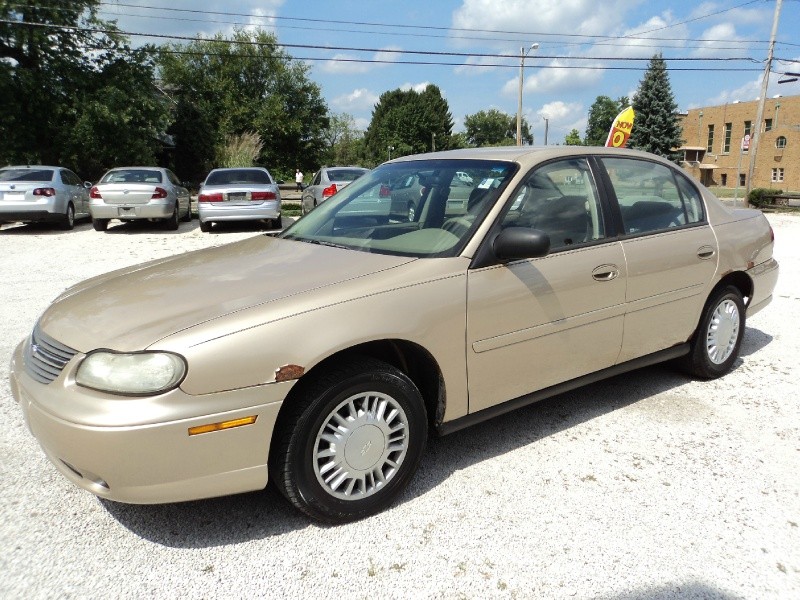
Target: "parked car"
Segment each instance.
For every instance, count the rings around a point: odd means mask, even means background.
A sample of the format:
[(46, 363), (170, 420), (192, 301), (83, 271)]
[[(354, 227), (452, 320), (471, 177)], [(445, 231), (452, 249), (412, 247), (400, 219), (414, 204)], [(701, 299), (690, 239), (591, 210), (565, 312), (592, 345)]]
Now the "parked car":
[(369, 171), (362, 167), (351, 166), (347, 167), (323, 167), (313, 176), (310, 184), (303, 190), (301, 198), (301, 214), (304, 215), (335, 194), (340, 190)]
[(263, 220), (268, 221), (271, 227), (282, 228), (281, 209), (281, 197), (279, 187), (266, 168), (254, 167), (252, 168), (219, 168), (211, 171), (199, 190), (198, 203), (201, 231), (210, 232), (214, 222), (221, 222)]
[(98, 231), (106, 231), (110, 220), (117, 219), (124, 221), (140, 220), (144, 219), (161, 222), (167, 229), (178, 230), (179, 220), (191, 221), (192, 215), (190, 193), (173, 172), (168, 169), (157, 167), (121, 167), (108, 170), (90, 192), (90, 210), (94, 229)]
[[(69, 480), (103, 498), (136, 504), (182, 501), (260, 489), (270, 480), (295, 507), (313, 518), (334, 523), (361, 518), (386, 508), (408, 484), (421, 458), (429, 432), (450, 433), (527, 404), (634, 368), (673, 359), (698, 378), (716, 378), (736, 367), (747, 318), (770, 303), (778, 274), (772, 228), (759, 210), (728, 208), (671, 162), (646, 153), (620, 149), (563, 147), (527, 148), (512, 147), (444, 152), (396, 159), (361, 177), (274, 238), (266, 235), (116, 271), (79, 283), (56, 299), (17, 348), (11, 362), (11, 389), (31, 430), (56, 468)], [(415, 221), (376, 223), (341, 216), (354, 201), (380, 196), (387, 183), (409, 177), (424, 182)], [(449, 217), (447, 208), (457, 171), (481, 173), (461, 213)]]
[(8, 166), (0, 169), (0, 223), (17, 222), (29, 223), (34, 222), (42, 222), (53, 223), (66, 230), (74, 229), (75, 219), (89, 217), (89, 194), (90, 182), (84, 182), (73, 172), (60, 166)]

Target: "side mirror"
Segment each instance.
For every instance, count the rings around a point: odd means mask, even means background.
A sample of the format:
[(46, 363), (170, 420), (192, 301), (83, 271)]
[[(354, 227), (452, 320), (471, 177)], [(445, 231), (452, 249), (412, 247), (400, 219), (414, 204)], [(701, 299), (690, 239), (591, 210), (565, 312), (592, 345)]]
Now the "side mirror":
[(499, 260), (504, 261), (541, 257), (547, 255), (550, 249), (550, 239), (548, 234), (540, 230), (521, 227), (509, 227), (501, 232), (494, 240), (492, 246), (494, 254)]

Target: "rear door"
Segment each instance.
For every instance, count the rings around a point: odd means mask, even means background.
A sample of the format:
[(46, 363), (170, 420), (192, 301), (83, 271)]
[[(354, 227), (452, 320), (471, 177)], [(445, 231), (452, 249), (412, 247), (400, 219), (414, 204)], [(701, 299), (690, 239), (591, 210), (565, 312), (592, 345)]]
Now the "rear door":
[(616, 216), (628, 267), (625, 328), (619, 363), (685, 342), (690, 338), (696, 326), (717, 268), (718, 248), (716, 238), (706, 218), (700, 194), (691, 182), (676, 170), (660, 163), (637, 158), (602, 157), (598, 159), (618, 208)]

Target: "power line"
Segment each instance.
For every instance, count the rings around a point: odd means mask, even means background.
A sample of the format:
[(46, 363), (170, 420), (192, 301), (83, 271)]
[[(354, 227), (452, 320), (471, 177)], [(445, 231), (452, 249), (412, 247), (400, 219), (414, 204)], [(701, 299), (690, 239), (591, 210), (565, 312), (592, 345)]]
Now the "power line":
[[(278, 48), (290, 48), (308, 50), (366, 52), (379, 54), (403, 54), (419, 56), (441, 56), (473, 58), (518, 59), (516, 55), (505, 54), (386, 49), (343, 46), (327, 46), (308, 44), (289, 44), (277, 42), (269, 43), (246, 40), (222, 40), (170, 34), (155, 34), (87, 27), (59, 25), (0, 19), (0, 23), (16, 26), (22, 26), (79, 31), (87, 33), (117, 34), (134, 37), (142, 37), (175, 40), (186, 42), (200, 42), (217, 41), (237, 45), (264, 46)], [(552, 55), (548, 56), (539, 55), (536, 60), (601, 61), (621, 62), (650, 61), (651, 57), (578, 56)], [(333, 59), (342, 62), (359, 62), (395, 64), (434, 64), (481, 67), (494, 66), (510, 66), (504, 64), (494, 65), (463, 63), (442, 63), (415, 61), (397, 61), (370, 59), (353, 59), (337, 57)], [(670, 61), (693, 62), (742, 62), (761, 63), (752, 57), (674, 57)], [(324, 60), (312, 58), (306, 60)], [(697, 70), (714, 70), (712, 69), (693, 69)], [(559, 69), (559, 64), (553, 67)], [(561, 64), (560, 68), (567, 68)]]

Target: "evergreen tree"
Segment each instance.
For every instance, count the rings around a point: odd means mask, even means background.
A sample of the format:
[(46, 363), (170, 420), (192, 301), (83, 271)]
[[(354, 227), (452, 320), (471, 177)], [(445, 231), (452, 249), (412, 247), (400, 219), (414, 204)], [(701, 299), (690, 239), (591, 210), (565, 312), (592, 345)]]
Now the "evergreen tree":
[(665, 62), (660, 53), (652, 58), (633, 100), (633, 106), (635, 113), (634, 125), (628, 145), (629, 147), (647, 151), (673, 160), (677, 157), (674, 149), (681, 145), (681, 130), (677, 115), (677, 106), (672, 93)]

